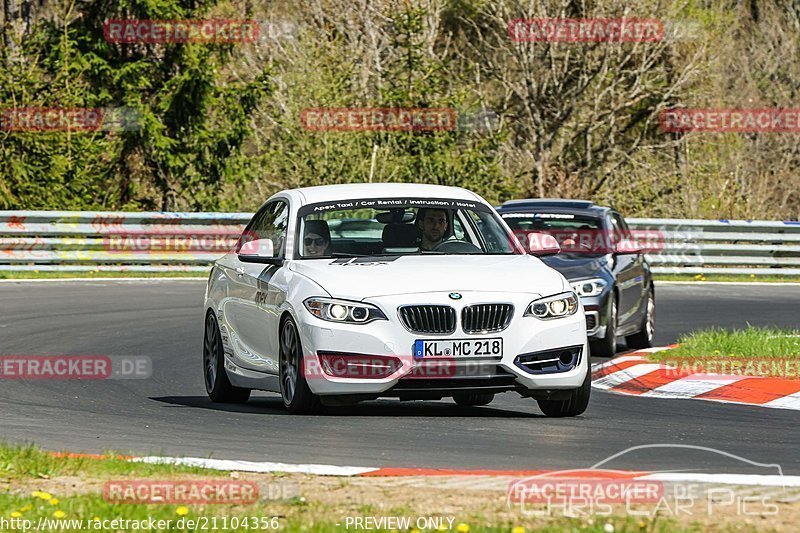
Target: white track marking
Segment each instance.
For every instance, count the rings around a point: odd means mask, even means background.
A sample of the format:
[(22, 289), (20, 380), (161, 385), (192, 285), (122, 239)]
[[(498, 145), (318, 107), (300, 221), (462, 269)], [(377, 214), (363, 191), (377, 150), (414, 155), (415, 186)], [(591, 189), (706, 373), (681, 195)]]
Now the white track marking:
[(762, 405), (766, 407), (771, 407), (791, 409), (800, 410), (800, 392), (798, 392), (779, 398), (778, 398)]
[(763, 475), (747, 474), (695, 473), (654, 473), (637, 477), (636, 479), (656, 480), (667, 482), (690, 482), (732, 485), (755, 486), (792, 487), (800, 487), (800, 476)]
[(624, 356), (621, 356), (602, 363), (596, 363), (592, 365), (592, 370), (595, 371), (612, 366), (622, 362), (633, 361), (642, 361), (646, 360), (641, 356), (635, 355), (628, 355)]
[(592, 382), (593, 387), (601, 389), (609, 389), (621, 384), (662, 368), (661, 364), (638, 364), (618, 371), (598, 379)]
[(696, 379), (689, 376), (666, 384), (644, 393), (640, 396), (650, 397), (667, 398), (691, 398), (716, 389), (722, 386), (737, 382), (745, 377), (732, 377), (728, 379)]
[(143, 457), (133, 458), (131, 461), (154, 464), (166, 464), (192, 466), (217, 470), (230, 471), (255, 472), (259, 473), (274, 472), (302, 473), (318, 475), (335, 476), (352, 476), (372, 472), (378, 470), (377, 468), (348, 466), (341, 466), (314, 464), (293, 464), (269, 462), (258, 462), (235, 460), (209, 459), (186, 457), (182, 458), (172, 457), (154, 457)]

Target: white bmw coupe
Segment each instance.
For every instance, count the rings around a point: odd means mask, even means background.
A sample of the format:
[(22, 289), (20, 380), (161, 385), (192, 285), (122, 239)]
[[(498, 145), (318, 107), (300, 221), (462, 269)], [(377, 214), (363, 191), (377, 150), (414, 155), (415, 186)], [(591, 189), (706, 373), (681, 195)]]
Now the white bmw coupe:
[(308, 413), (321, 405), (340, 405), (381, 397), (415, 400), (453, 398), (457, 405), (487, 405), (497, 393), (512, 391), (536, 400), (545, 416), (579, 416), (588, 406), (591, 378), (584, 313), (579, 300), (564, 277), (534, 256), (558, 252), (558, 245), (532, 239), (524, 247), (485, 199), (465, 189), (433, 185), (380, 183), (335, 185), (286, 190), (271, 197), (252, 218), (234, 250), (217, 260), (212, 269), (205, 294), (204, 372), (207, 392), (213, 402), (246, 402), (252, 389), (279, 392), (290, 413)]

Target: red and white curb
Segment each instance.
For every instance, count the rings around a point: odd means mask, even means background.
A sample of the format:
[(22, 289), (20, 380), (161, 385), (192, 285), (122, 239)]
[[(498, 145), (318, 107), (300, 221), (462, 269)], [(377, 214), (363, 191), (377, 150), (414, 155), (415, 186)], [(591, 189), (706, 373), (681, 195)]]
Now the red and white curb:
[(670, 346), (646, 349), (614, 358), (606, 362), (592, 365), (593, 387), (616, 393), (655, 398), (692, 399), (775, 408), (800, 410), (800, 380), (796, 380), (768, 377), (758, 377), (735, 375), (717, 375), (711, 378), (703, 374), (680, 375), (662, 363), (655, 363), (647, 360), (646, 354), (668, 349)]
[[(509, 480), (532, 477), (546, 477), (550, 474), (559, 475), (566, 471), (548, 470), (509, 470), (420, 468), (341, 466), (320, 464), (300, 464), (203, 458), (148, 456), (141, 457), (127, 456), (117, 456), (116, 458), (140, 463), (178, 465), (225, 471), (257, 473), (298, 473), (322, 476), (407, 478), (418, 477), (465, 478), (486, 480), (492, 478), (503, 482), (497, 487), (505, 487)], [(568, 471), (570, 478), (658, 481), (672, 483), (682, 482), (765, 487), (800, 487), (800, 476), (745, 474), (631, 471), (589, 469)], [(107, 459), (112, 456), (102, 455), (56, 452), (55, 456), (80, 458)], [(481, 487), (486, 488), (486, 484), (482, 482)]]

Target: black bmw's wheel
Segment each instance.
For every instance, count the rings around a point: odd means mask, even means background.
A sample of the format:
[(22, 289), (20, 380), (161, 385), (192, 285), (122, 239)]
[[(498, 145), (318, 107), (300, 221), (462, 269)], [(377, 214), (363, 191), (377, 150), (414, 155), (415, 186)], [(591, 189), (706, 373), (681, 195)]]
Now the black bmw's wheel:
[(294, 322), (291, 318), (287, 318), (282, 322), (280, 337), (280, 388), (284, 405), (291, 414), (301, 414), (313, 412), (319, 405), (319, 398), (310, 391), (303, 370), (303, 360), (302, 349), (298, 332)]
[(209, 312), (206, 319), (205, 326), (203, 354), (204, 378), (206, 389), (209, 397), (213, 402), (226, 403), (243, 403), (247, 401), (251, 393), (250, 389), (235, 387), (230, 383), (224, 367), (224, 354), (219, 326), (213, 313)]
[(638, 333), (626, 337), (626, 341), (629, 348), (638, 349), (653, 347), (653, 339), (655, 331), (655, 302), (654, 291), (650, 287), (646, 304), (645, 314), (642, 321), (641, 329)]

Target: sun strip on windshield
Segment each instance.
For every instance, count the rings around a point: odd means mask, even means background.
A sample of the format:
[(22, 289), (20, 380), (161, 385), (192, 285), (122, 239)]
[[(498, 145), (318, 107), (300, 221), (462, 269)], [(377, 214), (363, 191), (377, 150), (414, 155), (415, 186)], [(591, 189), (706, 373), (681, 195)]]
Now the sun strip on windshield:
[(490, 208), (482, 203), (468, 200), (459, 200), (435, 198), (366, 198), (361, 199), (333, 201), (310, 204), (301, 207), (298, 211), (298, 217), (304, 217), (309, 214), (340, 210), (367, 208), (378, 210), (386, 210), (404, 208), (415, 208), (466, 209), (489, 212)]

